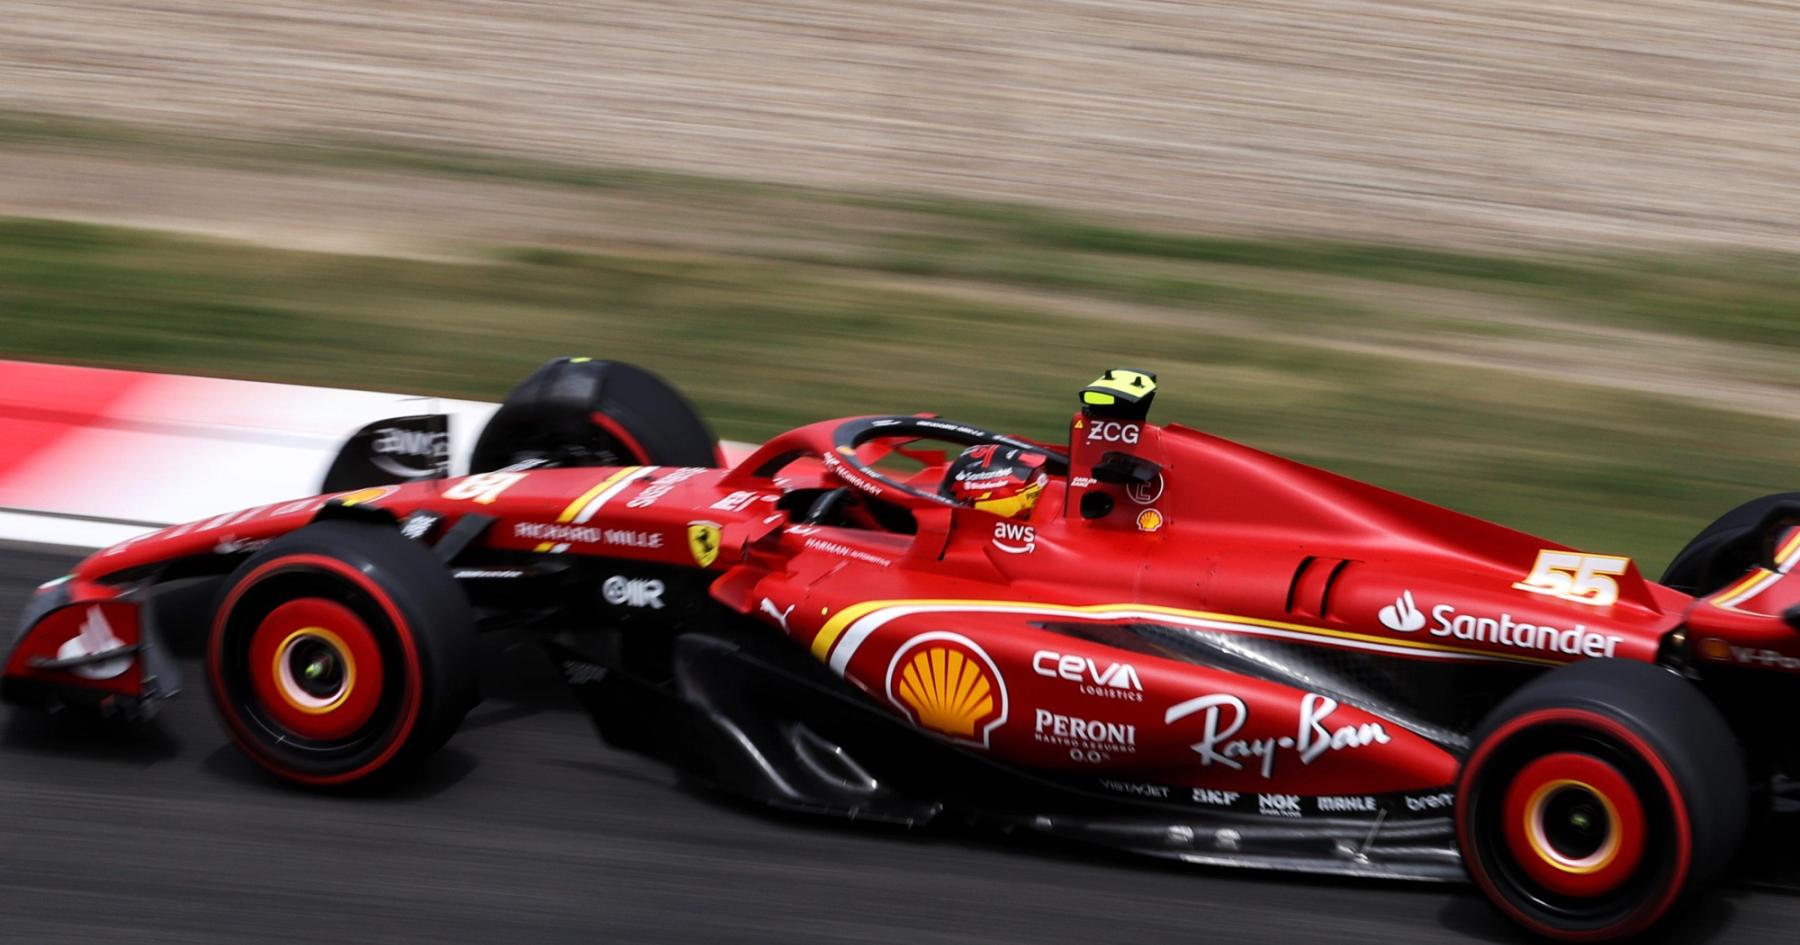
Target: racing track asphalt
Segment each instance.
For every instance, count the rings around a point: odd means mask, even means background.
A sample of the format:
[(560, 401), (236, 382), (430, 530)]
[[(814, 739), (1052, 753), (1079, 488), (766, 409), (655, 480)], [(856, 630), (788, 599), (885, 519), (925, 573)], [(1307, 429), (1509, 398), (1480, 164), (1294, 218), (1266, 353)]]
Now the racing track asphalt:
[[(535, 648), (496, 641), (484, 702), (418, 785), (385, 797), (324, 797), (278, 786), (230, 747), (212, 717), (192, 659), (183, 660), (189, 692), (170, 704), (145, 737), (95, 735), (6, 709), (0, 720), (0, 943), (518, 942), (847, 943), (1025, 945), (1181, 942), (1360, 943), (1521, 941), (1465, 888), (1311, 880), (1151, 863), (1081, 849), (958, 834), (923, 836), (772, 816), (682, 789), (662, 766), (601, 746)], [(1800, 937), (1800, 896), (1736, 888), (1716, 893), (1666, 937), (1672, 942), (1793, 942)], [(0, 546), (0, 626), (7, 629), (31, 586), (66, 569), (71, 556)]]

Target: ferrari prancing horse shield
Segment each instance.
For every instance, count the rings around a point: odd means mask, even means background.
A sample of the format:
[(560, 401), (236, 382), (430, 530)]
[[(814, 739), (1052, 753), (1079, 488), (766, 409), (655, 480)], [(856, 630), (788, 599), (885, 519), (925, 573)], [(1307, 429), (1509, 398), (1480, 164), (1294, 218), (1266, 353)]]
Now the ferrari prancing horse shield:
[(688, 545), (695, 561), (701, 567), (709, 567), (719, 555), (722, 529), (719, 524), (707, 521), (689, 522), (687, 531)]

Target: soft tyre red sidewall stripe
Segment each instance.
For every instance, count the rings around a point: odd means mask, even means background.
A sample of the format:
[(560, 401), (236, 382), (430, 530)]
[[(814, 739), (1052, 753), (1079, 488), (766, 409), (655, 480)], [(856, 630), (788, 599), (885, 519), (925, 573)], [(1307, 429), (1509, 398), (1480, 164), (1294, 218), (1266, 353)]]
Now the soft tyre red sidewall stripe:
[(621, 425), (603, 412), (597, 410), (591, 412), (589, 419), (631, 452), (636, 463), (640, 465), (652, 465), (652, 460), (647, 450)]

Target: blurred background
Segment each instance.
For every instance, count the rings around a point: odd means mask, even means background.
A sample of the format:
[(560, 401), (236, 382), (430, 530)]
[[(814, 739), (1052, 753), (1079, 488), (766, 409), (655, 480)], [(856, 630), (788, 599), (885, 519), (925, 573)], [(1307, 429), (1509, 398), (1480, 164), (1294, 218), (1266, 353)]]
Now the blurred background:
[(0, 356), (494, 399), (544, 357), (576, 352), (646, 363), (691, 393), (724, 435), (750, 440), (829, 413), (927, 409), (1047, 437), (1061, 431), (1074, 387), (1108, 364), (1144, 365), (1164, 374), (1161, 415), (1593, 549), (1636, 554), (1653, 573), (1702, 523), (1743, 498), (1792, 487), (1800, 455), (1800, 266), (1800, 13), (1783, 4), (1526, 0), (1285, 0), (1239, 3), (1146, 0), (501, 2), (496, 0), (2, 2), (0, 13)]
[[(1048, 439), (1063, 435), (1077, 387), (1112, 365), (1160, 372), (1159, 415), (1594, 551), (1633, 555), (1650, 577), (1706, 522), (1745, 499), (1800, 486), (1800, 8), (1713, 0), (986, 0), (308, 0), (0, 0), (0, 357), (493, 400), (547, 357), (586, 354), (644, 363), (689, 393), (723, 436), (750, 441), (826, 415), (927, 410)], [(1247, 941), (1512, 940), (1473, 896), (1174, 870), (795, 825), (682, 797), (661, 767), (598, 749), (544, 672), (499, 682), (423, 787), (358, 804), (276, 790), (222, 742), (200, 697), (175, 702), (160, 738), (122, 750), (8, 724), (0, 782), (4, 933), (33, 941), (476, 941), (1083, 942), (1193, 940), (1196, 928)], [(1790, 940), (1800, 899), (1715, 898), (1681, 939)], [(9, 550), (4, 613), (67, 557)]]

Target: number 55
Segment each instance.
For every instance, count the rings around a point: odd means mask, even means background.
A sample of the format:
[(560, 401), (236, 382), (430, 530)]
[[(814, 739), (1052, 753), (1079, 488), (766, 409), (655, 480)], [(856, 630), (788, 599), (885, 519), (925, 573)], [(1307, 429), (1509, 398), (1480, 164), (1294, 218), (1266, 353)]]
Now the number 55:
[(1511, 586), (1517, 589), (1571, 601), (1599, 606), (1610, 606), (1618, 601), (1619, 586), (1612, 576), (1624, 574), (1631, 563), (1627, 557), (1582, 554), (1542, 549), (1529, 576)]

